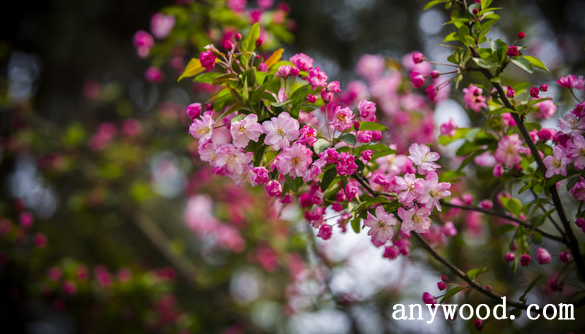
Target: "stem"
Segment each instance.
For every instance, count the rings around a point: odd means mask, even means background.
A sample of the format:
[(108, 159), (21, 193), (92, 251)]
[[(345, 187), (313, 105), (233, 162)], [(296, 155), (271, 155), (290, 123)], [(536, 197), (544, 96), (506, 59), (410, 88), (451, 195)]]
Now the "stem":
[[(562, 230), (560, 226), (556, 220), (550, 215), (548, 215), (548, 218), (555, 227), (559, 232), (560, 234), (564, 236), (564, 232)], [(547, 212), (546, 208), (541, 204), (539, 204), (539, 208), (545, 213)], [(531, 187), (531, 192), (535, 198), (535, 199), (539, 199), (538, 195), (536, 194), (532, 188)]]
[(441, 201), (441, 205), (449, 207), (461, 209), (469, 211), (474, 211), (509, 220), (517, 223), (531, 230), (538, 232), (543, 236), (561, 243), (567, 243), (565, 238), (554, 235), (540, 229), (536, 228), (525, 222), (521, 220), (511, 216), (505, 214), (501, 214), (496, 212), (477, 207), (458, 205), (448, 203)]

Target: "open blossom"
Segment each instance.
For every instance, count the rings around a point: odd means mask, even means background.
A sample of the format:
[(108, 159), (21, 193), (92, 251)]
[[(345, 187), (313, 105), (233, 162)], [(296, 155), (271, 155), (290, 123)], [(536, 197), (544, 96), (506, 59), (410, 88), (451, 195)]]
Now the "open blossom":
[(441, 166), (435, 163), (440, 157), (439, 153), (435, 152), (431, 152), (429, 147), (423, 144), (413, 143), (409, 148), (409, 157), (412, 162), (418, 167), (418, 174), (424, 175), (437, 169), (441, 167)]
[(422, 182), (424, 188), (421, 190), (421, 194), (418, 199), (418, 202), (431, 209), (436, 206), (437, 210), (441, 211), (440, 199), (447, 197), (451, 195), (450, 191), (448, 189), (451, 187), (450, 183), (444, 182), (438, 182), (438, 175), (434, 172), (429, 172), (426, 176), (426, 182)]
[(383, 57), (379, 55), (375, 55), (365, 54), (360, 58), (356, 67), (356, 70), (359, 75), (368, 80), (371, 81), (381, 77), (384, 72), (385, 68), (385, 62)]
[(398, 215), (402, 220), (401, 232), (408, 234), (412, 231), (419, 233), (425, 233), (430, 227), (431, 222), (428, 218), (431, 212), (429, 209), (423, 206), (419, 208), (415, 204), (415, 206), (408, 210), (406, 210), (402, 207), (398, 208)]
[(309, 71), (309, 75), (307, 79), (308, 81), (311, 85), (314, 90), (317, 87), (327, 87), (327, 76), (324, 72), (320, 70), (320, 67), (316, 67)]
[(285, 66), (280, 66), (276, 73), (275, 74), (276, 76), (285, 78), (289, 76), (291, 71), (291, 66), (289, 65), (283, 65)]
[(585, 180), (582, 175), (581, 177), (580, 175), (580, 179), (574, 186), (570, 191), (574, 198), (581, 201), (585, 201)]
[(265, 167), (262, 166), (258, 167), (254, 167), (252, 171), (253, 175), (252, 176), (252, 180), (257, 184), (265, 184), (269, 179), (269, 173), (268, 171)]
[(337, 105), (334, 112), (333, 117), (330, 124), (338, 131), (345, 131), (351, 128), (353, 124), (353, 119), (355, 115), (353, 114), (352, 110), (346, 107), (343, 108)]
[(317, 130), (308, 126), (309, 125), (305, 125), (300, 131), (300, 136), (298, 140), (299, 143), (305, 144), (311, 146), (317, 141)]
[(211, 166), (215, 167), (215, 161), (217, 158), (217, 153), (216, 151), (218, 147), (212, 140), (208, 139), (209, 140), (200, 140), (198, 150), (199, 155), (201, 160), (210, 163)]
[(483, 108), (487, 108), (487, 104), (485, 102), (486, 98), (482, 95), (483, 91), (482, 89), (471, 84), (468, 88), (463, 88), (464, 96), (464, 100), (467, 107), (476, 112), (479, 112)]
[(413, 201), (417, 198), (419, 193), (423, 190), (424, 186), (420, 183), (421, 179), (416, 178), (415, 174), (408, 173), (403, 176), (405, 177), (395, 176), (394, 179), (394, 184), (393, 191), (397, 193), (398, 198), (399, 202), (408, 207), (410, 207), (413, 205)]
[(155, 13), (152, 17), (150, 22), (151, 26), (151, 30), (154, 36), (155, 37), (161, 39), (166, 37), (170, 33), (173, 28), (175, 24), (175, 20), (174, 16), (170, 15), (166, 15), (161, 13)]
[(266, 185), (266, 187), (265, 188), (269, 196), (274, 197), (276, 197), (281, 196), (282, 192), (282, 187), (278, 181), (274, 180), (270, 180)]
[(303, 53), (293, 55), (294, 56), (290, 57), (290, 61), (297, 67), (302, 71), (310, 71), (313, 67), (313, 59)]
[(376, 119), (376, 104), (373, 102), (367, 100), (363, 100), (358, 103), (358, 110), (363, 121), (374, 122)]
[(257, 121), (257, 114), (250, 114), (240, 121), (237, 121), (231, 124), (230, 131), (233, 140), (233, 144), (237, 147), (243, 148), (247, 146), (250, 140), (257, 142), (260, 136), (263, 132), (262, 127)]
[(245, 166), (249, 164), (253, 157), (253, 152), (244, 152), (242, 149), (238, 148), (231, 144), (225, 144), (218, 147), (217, 152), (216, 166), (220, 168), (225, 168), (226, 172), (230, 175), (240, 175), (244, 172)]
[(199, 119), (194, 120), (189, 129), (190, 134), (197, 139), (203, 140), (210, 139), (213, 134), (213, 125), (214, 121), (210, 115), (206, 113)]
[(570, 74), (565, 77), (561, 76), (560, 77), (557, 81), (557, 82), (561, 87), (569, 89), (575, 89), (584, 90), (585, 88), (585, 81), (582, 76), (577, 77), (574, 75)]
[(585, 169), (585, 138), (579, 135), (572, 137), (572, 140), (567, 141), (567, 157), (573, 159), (574, 165), (576, 169), (581, 170)]
[(552, 117), (556, 113), (557, 109), (556, 105), (555, 104), (552, 100), (544, 100), (534, 105), (538, 107), (538, 109), (537, 116), (541, 118), (548, 119)]
[(392, 238), (394, 231), (393, 226), (397, 224), (397, 219), (391, 214), (386, 213), (382, 206), (378, 206), (375, 211), (375, 216), (368, 212), (367, 217), (364, 221), (364, 225), (370, 227), (368, 234), (372, 239), (375, 245), (379, 246), (384, 244)]
[(572, 113), (568, 113), (563, 117), (558, 119), (559, 127), (563, 133), (574, 135), (578, 135), (582, 134), (585, 129), (585, 118), (579, 118)]
[(503, 137), (498, 143), (498, 147), (495, 152), (494, 156), (497, 162), (502, 163), (507, 167), (510, 168), (521, 162), (521, 158), (519, 154), (522, 144), (522, 143), (517, 133)]
[(345, 152), (341, 152), (339, 157), (339, 161), (336, 167), (337, 171), (339, 175), (352, 175), (357, 171), (357, 167), (358, 167), (355, 163), (355, 157), (349, 153)]
[(274, 117), (269, 121), (262, 122), (262, 128), (266, 134), (265, 143), (270, 146), (275, 150), (279, 150), (290, 146), (290, 142), (298, 138), (300, 133), (298, 121), (290, 116), (286, 111), (278, 115), (278, 118)]
[(288, 175), (294, 178), (304, 176), (304, 175), (312, 161), (312, 151), (303, 144), (296, 143), (293, 145), (284, 149), (279, 155), (276, 164), (278, 171), (284, 175)]
[(567, 158), (565, 150), (559, 146), (555, 146), (553, 149), (553, 156), (546, 156), (543, 161), (547, 169), (545, 177), (549, 178), (555, 175), (561, 174), (566, 177), (567, 173), (566, 167), (569, 162), (570, 164), (570, 160), (571, 159)]

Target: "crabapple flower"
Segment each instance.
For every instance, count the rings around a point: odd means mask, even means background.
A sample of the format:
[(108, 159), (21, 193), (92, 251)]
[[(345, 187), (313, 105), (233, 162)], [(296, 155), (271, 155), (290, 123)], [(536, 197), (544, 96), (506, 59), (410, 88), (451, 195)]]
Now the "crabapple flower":
[(339, 157), (339, 161), (337, 164), (336, 168), (339, 175), (352, 175), (356, 172), (358, 167), (355, 163), (355, 157), (352, 155), (346, 152), (342, 152)]
[(557, 82), (561, 87), (569, 89), (573, 89), (584, 90), (585, 88), (585, 81), (582, 76), (577, 77), (574, 75), (570, 74), (565, 77), (561, 76), (560, 77), (557, 81)]
[(522, 267), (528, 266), (530, 263), (532, 259), (530, 255), (526, 254), (522, 254), (520, 258), (520, 262)]
[(245, 10), (247, 1), (245, 0), (228, 0), (226, 4), (231, 11), (238, 13), (243, 13)]
[(521, 157), (518, 155), (522, 145), (522, 143), (517, 133), (503, 137), (498, 143), (498, 147), (495, 152), (494, 156), (497, 162), (504, 164), (506, 167), (511, 168), (517, 164), (521, 162)]
[(265, 167), (261, 166), (259, 167), (254, 167), (252, 171), (253, 172), (252, 179), (256, 184), (265, 184), (269, 179), (269, 173), (268, 171)]
[(570, 191), (574, 198), (581, 201), (585, 201), (585, 179), (581, 176), (580, 175), (580, 180), (576, 183)]
[(230, 131), (233, 141), (234, 146), (242, 148), (245, 148), (248, 144), (250, 140), (256, 142), (257, 142), (260, 136), (263, 132), (262, 127), (257, 121), (258, 118), (256, 114), (250, 114), (240, 121), (237, 121), (231, 124)]
[(467, 107), (476, 112), (479, 112), (483, 108), (487, 108), (487, 104), (485, 102), (486, 98), (482, 95), (483, 91), (482, 89), (471, 84), (468, 88), (463, 88), (464, 96), (464, 100)]
[(393, 191), (397, 193), (398, 198), (399, 202), (408, 207), (410, 207), (413, 205), (413, 201), (417, 198), (419, 193), (424, 189), (424, 186), (420, 183), (420, 179), (417, 179), (415, 174), (408, 173), (403, 176), (405, 177), (395, 176), (394, 179), (394, 186)]
[(411, 71), (410, 74), (411, 80), (415, 88), (419, 88), (423, 86), (425, 82), (425, 76), (420, 73), (416, 71)]
[(287, 112), (281, 112), (278, 117), (274, 117), (269, 121), (262, 122), (262, 128), (266, 134), (265, 143), (271, 146), (275, 150), (279, 150), (290, 146), (290, 142), (298, 138), (300, 133), (298, 121), (290, 116)]
[(282, 192), (282, 187), (278, 181), (274, 180), (270, 180), (266, 185), (266, 187), (265, 187), (269, 196), (273, 197), (277, 197), (281, 196)]
[(530, 94), (532, 98), (537, 99), (539, 98), (539, 95), (540, 91), (538, 87), (532, 87), (530, 90)]
[(311, 85), (314, 90), (317, 87), (327, 87), (327, 76), (324, 72), (320, 70), (320, 67), (316, 67), (309, 71), (309, 75), (307, 79), (308, 81)]
[(546, 174), (545, 172), (545, 177), (549, 178), (555, 175), (560, 175), (566, 176), (567, 172), (566, 167), (570, 160), (567, 156), (565, 150), (559, 146), (555, 146), (553, 149), (553, 156), (546, 156), (543, 161), (547, 169)]
[(572, 140), (567, 141), (566, 145), (567, 151), (567, 157), (572, 159), (574, 163), (575, 168), (582, 171), (585, 167), (585, 138), (579, 135), (573, 137)]
[(158, 84), (162, 82), (164, 79), (164, 74), (162, 70), (160, 68), (156, 67), (149, 67), (145, 72), (145, 77), (147, 81), (154, 84)]
[(419, 174), (424, 175), (437, 169), (442, 167), (435, 163), (440, 157), (439, 153), (435, 152), (431, 152), (429, 147), (423, 144), (413, 143), (409, 148), (409, 158), (418, 168), (417, 170)]
[(217, 152), (216, 166), (220, 168), (225, 168), (228, 174), (237, 176), (242, 174), (244, 171), (244, 166), (248, 165), (251, 161), (253, 157), (253, 152), (245, 152), (241, 149), (231, 144), (224, 144), (219, 147), (216, 152)]
[(385, 66), (385, 62), (383, 57), (378, 55), (374, 55), (366, 54), (360, 58), (356, 67), (356, 70), (359, 75), (368, 80), (371, 81), (381, 77), (384, 72)]
[(149, 54), (151, 49), (154, 44), (153, 36), (147, 32), (142, 30), (138, 30), (135, 34), (133, 38), (133, 42), (138, 54), (140, 58), (146, 58)]
[(574, 136), (582, 134), (585, 129), (585, 118), (580, 118), (572, 113), (568, 113), (563, 117), (558, 119), (558, 123), (559, 127), (563, 133), (569, 134)]
[(202, 106), (201, 103), (193, 103), (186, 107), (186, 112), (191, 119), (195, 119), (200, 116), (202, 110)]
[(284, 175), (288, 175), (294, 178), (304, 176), (304, 175), (312, 161), (312, 151), (303, 144), (296, 143), (291, 146), (282, 150), (276, 163), (277, 170)]
[(432, 305), (437, 304), (437, 301), (435, 297), (428, 292), (424, 292), (422, 296), (422, 300), (425, 304), (429, 304)]
[(334, 111), (333, 118), (330, 123), (336, 130), (342, 132), (347, 130), (351, 128), (353, 124), (353, 119), (355, 115), (353, 114), (352, 110), (346, 107), (342, 108), (341, 106), (337, 106)]
[(298, 140), (299, 143), (305, 144), (311, 146), (317, 141), (317, 130), (308, 126), (309, 125), (305, 125), (300, 131), (300, 136)]
[(302, 71), (310, 71), (313, 67), (313, 59), (303, 53), (293, 55), (290, 59), (290, 61), (298, 68)]
[(514, 57), (519, 55), (519, 50), (517, 46), (510, 46), (505, 54), (511, 57)]
[(216, 153), (218, 146), (211, 140), (200, 140), (198, 150), (199, 155), (201, 160), (210, 163), (211, 167), (215, 167), (215, 161), (217, 158), (217, 151)]
[(551, 256), (549, 252), (545, 249), (541, 247), (539, 247), (537, 251), (536, 258), (538, 263), (541, 264), (546, 264), (550, 262), (551, 260)]
[(438, 175), (434, 172), (429, 172), (426, 176), (426, 182), (422, 182), (424, 188), (420, 191), (420, 195), (417, 201), (430, 209), (436, 207), (438, 211), (441, 211), (440, 199), (447, 197), (451, 195), (450, 191), (448, 189), (451, 187), (450, 183), (444, 182), (438, 182)]
[(210, 115), (206, 113), (199, 119), (194, 120), (189, 129), (189, 132), (194, 138), (202, 140), (210, 139), (213, 135), (213, 125), (214, 121)]
[(551, 100), (544, 100), (534, 105), (538, 107), (538, 109), (537, 116), (544, 119), (548, 119), (552, 117), (556, 113), (557, 109), (557, 107), (553, 101)]
[(508, 263), (513, 262), (515, 258), (515, 254), (513, 252), (509, 252), (505, 254), (505, 261)]
[(332, 234), (332, 229), (331, 225), (327, 224), (322, 224), (319, 229), (317, 236), (318, 237), (322, 238), (323, 240), (327, 240), (331, 238)]
[(376, 119), (376, 104), (373, 102), (367, 100), (363, 100), (358, 103), (358, 110), (363, 121), (374, 122)]
[(447, 135), (451, 137), (453, 137), (458, 126), (452, 118), (449, 118), (449, 120), (441, 125), (440, 130), (441, 134), (443, 135)]
[(394, 232), (393, 227), (397, 224), (397, 220), (393, 214), (387, 214), (382, 206), (378, 206), (375, 211), (375, 216), (368, 212), (367, 218), (364, 221), (364, 225), (370, 227), (368, 234), (372, 239), (372, 241), (378, 241), (374, 244), (382, 245), (391, 240)]
[(201, 53), (200, 61), (201, 65), (205, 68), (207, 72), (211, 71), (211, 69), (213, 69), (215, 65), (216, 58), (215, 54), (211, 51), (206, 51)]
[(415, 206), (408, 210), (406, 210), (402, 207), (398, 208), (398, 215), (402, 220), (401, 231), (406, 234), (410, 234), (411, 231), (414, 231), (418, 233), (425, 233), (430, 227), (431, 222), (428, 218), (431, 212), (429, 209), (423, 206), (419, 207)]
[(427, 87), (426, 92), (429, 99), (434, 102), (437, 96), (437, 90), (435, 86), (435, 85), (432, 84)]
[(174, 16), (170, 15), (166, 15), (161, 13), (155, 13), (152, 17), (150, 22), (151, 26), (151, 30), (154, 36), (159, 39), (166, 38), (172, 30), (175, 24), (175, 20)]

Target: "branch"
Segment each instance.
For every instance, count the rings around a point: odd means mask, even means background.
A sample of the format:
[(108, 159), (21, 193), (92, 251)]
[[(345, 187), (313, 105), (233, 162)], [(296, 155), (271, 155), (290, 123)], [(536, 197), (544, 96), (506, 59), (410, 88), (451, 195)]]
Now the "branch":
[(484, 209), (479, 207), (466, 206), (453, 204), (441, 201), (441, 205), (449, 207), (463, 209), (463, 210), (480, 212), (486, 214), (505, 219), (515, 222), (531, 230), (539, 232), (541, 235), (546, 237), (552, 240), (566, 244), (567, 242), (565, 238), (554, 235), (535, 227), (534, 227), (527, 223), (521, 220), (511, 216)]

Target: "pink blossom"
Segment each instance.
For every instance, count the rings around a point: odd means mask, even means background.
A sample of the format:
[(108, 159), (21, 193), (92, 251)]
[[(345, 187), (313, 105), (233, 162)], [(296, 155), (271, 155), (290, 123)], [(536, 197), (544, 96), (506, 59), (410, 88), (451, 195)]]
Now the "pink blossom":
[(133, 42), (138, 54), (142, 58), (146, 58), (149, 54), (151, 49), (154, 44), (153, 36), (147, 32), (142, 30), (138, 30), (135, 34), (133, 38)]
[(290, 116), (287, 112), (283, 112), (278, 115), (278, 118), (274, 117), (269, 121), (262, 122), (262, 128), (267, 135), (264, 142), (275, 150), (279, 150), (290, 146), (290, 142), (298, 138), (300, 133), (298, 121)]
[(515, 96), (515, 92), (513, 88), (514, 87), (508, 86), (506, 92), (506, 96), (509, 98), (513, 98)]
[(471, 85), (467, 88), (463, 88), (464, 96), (464, 100), (467, 107), (476, 112), (479, 112), (483, 108), (487, 108), (487, 104), (485, 102), (486, 98), (482, 95), (483, 91), (482, 89), (474, 85)]
[(361, 157), (362, 161), (367, 162), (369, 162), (371, 160), (373, 153), (373, 151), (369, 150), (365, 150), (361, 152)]
[(256, 184), (266, 184), (267, 181), (268, 183), (269, 177), (269, 173), (268, 171), (265, 167), (261, 166), (259, 167), (254, 167), (252, 171), (253, 172), (252, 179)]
[(210, 163), (211, 166), (215, 166), (215, 160), (217, 159), (217, 155), (216, 151), (218, 147), (217, 143), (216, 145), (212, 140), (200, 140), (198, 150), (199, 155), (201, 160)]
[(419, 88), (423, 86), (425, 82), (425, 76), (420, 73), (416, 71), (411, 71), (410, 74), (411, 80), (415, 88)]
[(202, 110), (202, 106), (201, 103), (193, 103), (186, 107), (186, 112), (191, 119), (196, 119), (200, 115)]
[(358, 110), (363, 121), (374, 122), (375, 122), (376, 118), (376, 104), (373, 102), (367, 100), (363, 100), (358, 103)]
[(348, 181), (348, 182), (344, 189), (345, 190), (346, 200), (348, 201), (352, 201), (359, 192), (359, 189), (358, 182), (352, 179)]
[(585, 81), (582, 76), (577, 77), (574, 75), (570, 74), (565, 77), (561, 76), (560, 77), (557, 81), (557, 82), (561, 87), (569, 89), (573, 89), (584, 90), (585, 88)]
[(426, 174), (426, 182), (422, 182), (423, 188), (420, 192), (418, 202), (432, 210), (435, 206), (439, 212), (441, 210), (440, 199), (447, 197), (451, 195), (451, 193), (448, 189), (451, 187), (450, 183), (444, 182), (438, 182), (438, 175), (434, 172), (430, 172)]
[(278, 181), (274, 180), (270, 180), (266, 185), (266, 190), (269, 196), (273, 197), (277, 197), (281, 196), (282, 192), (282, 187)]
[(495, 165), (493, 169), (493, 176), (497, 178), (501, 177), (502, 176), (504, 171), (503, 168), (502, 164), (499, 163)]
[(153, 33), (154, 37), (161, 39), (169, 35), (173, 28), (175, 24), (175, 20), (174, 16), (170, 15), (166, 15), (161, 13), (156, 13), (152, 16), (150, 24), (152, 33)]
[(324, 72), (320, 70), (320, 67), (316, 67), (309, 71), (309, 75), (307, 79), (308, 81), (311, 85), (314, 90), (317, 87), (327, 87), (327, 76)]
[(302, 71), (310, 71), (313, 67), (313, 59), (306, 55), (302, 53), (301, 53), (293, 55), (294, 56), (290, 57), (290, 61), (298, 68)]
[(422, 301), (426, 304), (434, 305), (437, 304), (437, 301), (435, 297), (429, 293), (428, 292), (424, 292), (422, 296)]
[(442, 227), (441, 232), (443, 235), (448, 236), (453, 236), (457, 235), (458, 232), (453, 223), (449, 221), (450, 222), (446, 222), (444, 226)]
[(585, 180), (582, 175), (581, 177), (580, 175), (580, 181), (577, 182), (570, 191), (574, 198), (581, 201), (585, 201)]
[(348, 130), (352, 127), (353, 123), (353, 119), (355, 115), (353, 114), (352, 110), (346, 107), (342, 108), (341, 106), (337, 106), (334, 112), (333, 117), (330, 123), (336, 130), (342, 132)]
[(372, 140), (372, 132), (370, 131), (358, 131), (357, 134), (357, 138), (359, 142), (364, 143), (370, 143)]
[(227, 0), (227, 2), (226, 4), (231, 11), (238, 13), (243, 13), (245, 10), (247, 2), (246, 0)]
[(437, 282), (437, 288), (441, 291), (445, 290), (447, 288), (447, 284), (446, 286), (445, 282), (439, 281), (441, 282)]
[(567, 263), (571, 261), (572, 260), (572, 256), (568, 251), (564, 251), (559, 254), (559, 260), (562, 262)]
[(290, 176), (293, 178), (305, 176), (304, 175), (312, 161), (312, 151), (304, 145), (299, 143), (296, 143), (291, 146), (282, 150), (282, 151), (279, 155), (280, 158), (277, 160), (276, 167), (281, 174)]
[(566, 145), (567, 151), (567, 157), (573, 160), (575, 168), (582, 171), (585, 167), (585, 138), (579, 135), (572, 137), (572, 140), (567, 141)]
[(530, 255), (526, 254), (522, 254), (520, 258), (520, 262), (522, 267), (528, 266), (531, 262), (532, 259)]
[(506, 56), (507, 55), (511, 57), (514, 57), (520, 55), (519, 50), (517, 46), (510, 46), (506, 52)]
[(415, 204), (415, 206), (408, 210), (406, 210), (402, 207), (398, 208), (398, 215), (402, 220), (401, 232), (408, 234), (412, 231), (419, 233), (425, 233), (430, 227), (431, 223), (429, 219), (430, 211), (429, 209), (423, 206), (419, 208)]
[(432, 67), (431, 63), (427, 61), (415, 62), (415, 58), (417, 60), (424, 59), (424, 55), (421, 59), (420, 56), (420, 52), (415, 51), (405, 55), (402, 59), (402, 63), (407, 70), (412, 71), (416, 71), (426, 76), (430, 74)]
[(560, 175), (567, 176), (566, 164), (570, 163), (570, 159), (566, 156), (566, 152), (563, 148), (559, 146), (555, 146), (553, 149), (553, 156), (546, 156), (543, 161), (547, 169), (546, 174), (545, 172), (545, 177), (549, 178), (555, 175)]
[(368, 212), (367, 217), (364, 221), (364, 225), (370, 227), (368, 234), (373, 240), (377, 240), (379, 245), (384, 245), (387, 241), (391, 240), (394, 233), (393, 226), (397, 224), (397, 221), (393, 214), (387, 214), (382, 206), (378, 206), (375, 211), (375, 216)]
[(488, 199), (484, 199), (479, 203), (479, 207), (487, 210), (491, 210), (493, 207), (493, 203), (492, 201)]
[(251, 152), (245, 152), (241, 149), (231, 144), (224, 144), (217, 148), (216, 152), (217, 154), (217, 158), (215, 161), (215, 166), (219, 168), (225, 168), (228, 174), (234, 176), (242, 175), (245, 170), (245, 166), (247, 166), (252, 160), (254, 154)]
[(397, 247), (393, 246), (386, 246), (384, 250), (383, 257), (392, 260), (397, 258), (399, 254), (399, 251)]
[(557, 132), (553, 129), (541, 128), (537, 133), (539, 140), (540, 141), (545, 142), (552, 138), (556, 133)]
[(19, 214), (19, 219), (21, 226), (22, 226), (26, 229), (32, 227), (34, 219), (33, 215), (29, 212), (28, 211), (24, 211)]
[(558, 119), (559, 127), (563, 133), (569, 134), (574, 136), (582, 134), (585, 129), (585, 118), (579, 118), (572, 113), (568, 113), (563, 117)]
[(515, 254), (513, 252), (509, 252), (505, 254), (505, 261), (508, 263), (513, 262), (515, 258)]
[(321, 174), (321, 167), (315, 164), (313, 164), (305, 173), (303, 176), (303, 181), (306, 182), (310, 182), (314, 180), (317, 176)]
[(332, 230), (331, 225), (327, 224), (322, 224), (319, 229), (317, 236), (318, 237), (322, 238), (323, 240), (327, 240), (331, 238), (332, 234)]
[(288, 77), (290, 75), (291, 67), (290, 65), (283, 65), (282, 67), (281, 65), (275, 74), (276, 76), (284, 78)]
[(580, 103), (575, 106), (575, 108), (570, 112), (579, 118), (581, 118), (585, 116), (585, 102), (580, 102)]
[(271, 8), (273, 4), (273, 0), (258, 0), (258, 6), (260, 6), (262, 8), (267, 9)]
[(532, 98), (537, 99), (539, 98), (539, 95), (540, 91), (538, 87), (532, 87), (530, 90), (530, 94)]
[(555, 104), (552, 100), (544, 100), (534, 105), (538, 107), (538, 111), (537, 116), (541, 118), (548, 119), (552, 117), (556, 112), (557, 108)]
[(309, 94), (307, 97), (307, 101), (311, 103), (315, 103), (317, 101), (317, 97), (314, 95), (313, 94)]
[(435, 152), (431, 152), (429, 147), (423, 144), (413, 143), (409, 148), (409, 158), (418, 168), (417, 170), (419, 174), (424, 175), (429, 172), (436, 171), (434, 170), (442, 167), (435, 163), (441, 156)]
[(256, 142), (258, 141), (259, 137), (263, 132), (262, 127), (257, 121), (257, 114), (250, 114), (240, 121), (233, 122), (230, 128), (230, 132), (233, 139), (234, 146), (238, 147), (243, 148), (247, 146), (250, 140)]
[(408, 173), (403, 176), (405, 177), (395, 176), (394, 179), (394, 184), (393, 191), (397, 193), (398, 199), (401, 203), (407, 207), (411, 207), (414, 201), (418, 196), (419, 193), (423, 191), (424, 185), (419, 181), (423, 180), (416, 178), (416, 175)]
[(123, 133), (131, 137), (134, 137), (138, 135), (142, 132), (142, 124), (136, 119), (131, 118), (126, 120), (122, 123), (122, 129)]
[(482, 167), (490, 167), (495, 165), (496, 164), (496, 160), (492, 153), (488, 150), (474, 158), (474, 163)]
[(516, 123), (511, 113), (503, 113), (501, 116), (501, 122), (502, 126), (516, 126)]
[(542, 265), (542, 264), (546, 264), (550, 262), (551, 260), (551, 256), (549, 252), (545, 249), (541, 247), (540, 246), (537, 250), (536, 258), (538, 263)]
[(437, 96), (437, 90), (434, 84), (432, 84), (427, 87), (426, 92), (429, 99), (434, 102)]
[(518, 155), (522, 145), (522, 143), (517, 133), (503, 137), (498, 143), (498, 147), (495, 152), (494, 156), (497, 162), (504, 164), (506, 167), (511, 168), (517, 164), (521, 162), (521, 157)]
[(374, 55), (366, 54), (360, 58), (356, 67), (356, 71), (359, 75), (368, 80), (371, 81), (381, 77), (384, 72), (385, 66), (385, 62), (383, 57), (379, 55)]
[(210, 114), (206, 113), (200, 118), (193, 121), (189, 129), (189, 133), (195, 138), (200, 140), (204, 140), (212, 138), (213, 134), (213, 126), (214, 122)]
[(355, 163), (355, 157), (352, 155), (346, 152), (341, 152), (343, 153), (340, 153), (339, 161), (336, 167), (337, 171), (339, 175), (352, 175), (356, 172), (358, 167)]
[(207, 72), (212, 71), (210, 70), (214, 68), (216, 60), (216, 55), (211, 51), (204, 51), (206, 52), (201, 52), (200, 62), (203, 67), (205, 67)]
[(161, 83), (164, 79), (164, 74), (160, 68), (156, 67), (150, 67), (145, 71), (145, 76), (146, 80), (150, 82), (150, 83), (157, 84)]
[(451, 118), (449, 118), (449, 120), (441, 125), (440, 130), (441, 134), (443, 135), (447, 135), (451, 137), (453, 137), (455, 134), (458, 127), (454, 120)]
[(300, 131), (300, 136), (298, 140), (299, 143), (304, 144), (311, 146), (317, 141), (317, 130), (308, 126), (309, 125), (305, 125)]

